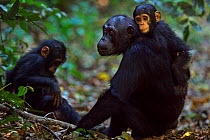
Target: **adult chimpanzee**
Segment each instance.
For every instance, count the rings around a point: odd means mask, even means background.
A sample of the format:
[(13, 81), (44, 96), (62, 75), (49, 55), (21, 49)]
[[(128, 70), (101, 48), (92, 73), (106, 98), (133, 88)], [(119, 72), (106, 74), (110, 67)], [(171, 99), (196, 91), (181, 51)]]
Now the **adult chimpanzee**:
[(98, 44), (98, 51), (100, 55), (105, 56), (123, 54), (123, 57), (119, 67), (116, 73), (111, 80), (110, 88), (105, 91), (99, 98), (97, 102), (87, 115), (86, 115), (77, 123), (77, 128), (83, 128), (88, 129), (93, 127), (111, 117), (111, 123), (109, 127), (102, 132), (108, 136), (112, 136), (120, 135), (122, 131), (126, 131), (128, 128), (132, 128), (132, 137), (147, 137), (155, 135), (161, 135), (169, 129), (177, 127), (178, 118), (184, 106), (185, 96), (184, 94), (175, 94), (173, 77), (171, 70), (171, 62), (170, 64), (171, 57), (166, 48), (162, 47), (160, 49), (156, 49), (154, 40), (146, 37), (140, 37), (137, 24), (132, 19), (125, 15), (118, 15), (110, 18), (103, 26), (103, 35)]
[(79, 114), (71, 107), (65, 99), (61, 97), (61, 92), (59, 87), (58, 82), (54, 74), (59, 66), (66, 61), (66, 49), (65, 45), (61, 42), (56, 40), (50, 39), (51, 40), (46, 40), (41, 43), (39, 47), (33, 49), (27, 53), (21, 58), (19, 60), (16, 65), (13, 69), (6, 72), (7, 77), (6, 80), (6, 85), (12, 83), (7, 89), (12, 92), (17, 90), (19, 86), (30, 86), (34, 88), (34, 92), (29, 91), (26, 95), (26, 102), (30, 104), (34, 109), (43, 111), (50, 112), (54, 111), (57, 119), (68, 122), (76, 125), (80, 118)]
[(186, 93), (187, 81), (189, 80), (190, 76), (189, 68), (188, 64), (190, 59), (189, 50), (189, 46), (186, 45), (185, 42), (178, 37), (176, 35), (169, 26), (169, 25), (164, 22), (161, 18), (161, 13), (158, 11), (156, 9), (153, 5), (149, 4), (144, 4), (136, 7), (133, 13), (133, 17), (135, 21), (139, 26), (139, 28), (140, 32), (149, 37), (155, 40), (156, 42), (157, 47), (163, 47), (167, 48), (172, 57), (172, 69), (175, 85), (175, 89), (180, 89), (181, 93)]

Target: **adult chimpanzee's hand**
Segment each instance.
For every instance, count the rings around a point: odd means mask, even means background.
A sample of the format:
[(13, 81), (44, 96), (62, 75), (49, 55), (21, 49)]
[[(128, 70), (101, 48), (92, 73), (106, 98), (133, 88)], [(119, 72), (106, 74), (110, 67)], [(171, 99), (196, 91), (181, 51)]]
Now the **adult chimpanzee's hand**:
[(62, 104), (62, 99), (61, 92), (54, 92), (52, 96), (53, 96), (53, 104), (56, 108), (57, 107), (61, 104)]

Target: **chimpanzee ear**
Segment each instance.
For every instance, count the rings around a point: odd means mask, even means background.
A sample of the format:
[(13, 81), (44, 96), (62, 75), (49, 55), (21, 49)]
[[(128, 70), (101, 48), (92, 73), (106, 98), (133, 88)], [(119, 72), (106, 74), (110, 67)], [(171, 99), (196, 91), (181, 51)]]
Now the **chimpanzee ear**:
[(161, 13), (158, 11), (156, 11), (155, 14), (156, 22), (160, 21), (161, 19)]
[(134, 36), (135, 32), (135, 30), (133, 26), (129, 25), (126, 30), (127, 34), (131, 37)]
[(50, 52), (50, 50), (48, 46), (43, 46), (41, 50), (41, 57), (42, 55), (45, 59), (47, 57)]

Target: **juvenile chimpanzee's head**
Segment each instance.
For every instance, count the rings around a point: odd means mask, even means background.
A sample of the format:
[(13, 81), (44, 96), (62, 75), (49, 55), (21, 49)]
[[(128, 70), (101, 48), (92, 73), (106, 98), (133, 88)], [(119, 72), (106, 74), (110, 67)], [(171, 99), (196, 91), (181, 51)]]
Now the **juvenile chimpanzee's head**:
[(103, 35), (99, 42), (97, 46), (99, 54), (103, 56), (115, 55), (120, 54), (125, 52), (131, 41), (135, 36), (138, 31), (138, 27), (133, 20), (129, 17), (125, 15), (117, 15), (108, 19), (104, 25), (103, 26)]
[(48, 72), (53, 75), (56, 71), (57, 68), (66, 61), (67, 56), (66, 55), (66, 47), (63, 42), (57, 41), (59, 40), (50, 39), (49, 40), (45, 40), (40, 44), (38, 48), (36, 48), (30, 52), (33, 53), (37, 53), (39, 54), (44, 58), (45, 62), (45, 66)]
[(142, 34), (143, 33), (147, 33), (152, 32), (157, 23), (161, 18), (161, 14), (160, 12), (156, 10), (155, 6), (154, 6), (150, 4), (142, 4), (144, 5), (140, 5), (136, 7), (133, 13), (133, 17), (135, 21), (139, 26), (139, 28)]

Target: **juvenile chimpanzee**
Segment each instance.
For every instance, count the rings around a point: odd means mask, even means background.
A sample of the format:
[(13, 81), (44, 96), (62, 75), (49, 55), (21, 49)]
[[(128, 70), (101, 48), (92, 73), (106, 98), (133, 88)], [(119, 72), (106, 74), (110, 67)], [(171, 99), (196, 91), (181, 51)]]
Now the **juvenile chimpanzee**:
[(29, 91), (26, 95), (26, 102), (30, 104), (34, 109), (43, 111), (50, 112), (54, 111), (57, 119), (68, 122), (76, 125), (80, 118), (79, 114), (71, 107), (65, 99), (61, 97), (61, 92), (59, 87), (58, 82), (54, 74), (57, 68), (66, 61), (66, 47), (62, 42), (52, 39), (49, 40), (44, 40), (38, 47), (33, 49), (27, 53), (21, 58), (19, 60), (14, 68), (6, 72), (6, 84), (13, 83), (6, 89), (12, 92), (17, 90), (19, 86), (30, 86), (34, 88), (34, 92)]
[(140, 37), (137, 24), (132, 19), (125, 15), (116, 15), (107, 20), (103, 27), (103, 36), (100, 40), (97, 47), (100, 55), (105, 56), (123, 54), (123, 58), (117, 71), (111, 80), (110, 88), (105, 91), (99, 98), (97, 102), (87, 115), (86, 115), (78, 122), (77, 127), (87, 129), (91, 128), (111, 117), (111, 122), (109, 127), (102, 131), (105, 134), (112, 137), (119, 135), (128, 128), (132, 128), (132, 135), (134, 138), (143, 137), (147, 137), (155, 135), (161, 135), (169, 129), (177, 127), (178, 118), (183, 108), (185, 100), (185, 94), (175, 94), (173, 77), (171, 70), (170, 55), (167, 50), (167, 48), (162, 47), (158, 50), (154, 47), (156, 43), (153, 39), (144, 36)]
[(182, 39), (176, 36), (176, 35), (169, 26), (169, 25), (164, 22), (161, 18), (161, 13), (158, 11), (156, 9), (153, 5), (149, 4), (144, 4), (136, 7), (133, 13), (133, 17), (135, 21), (139, 26), (139, 28), (140, 32), (156, 41), (156, 46), (159, 47), (163, 47), (167, 48), (172, 58), (172, 68), (175, 85), (175, 89), (182, 89), (178, 91), (180, 91), (183, 93), (187, 93), (182, 91), (186, 90), (187, 81), (188, 81), (190, 77), (189, 66), (188, 66), (190, 58), (189, 52), (189, 48)]

